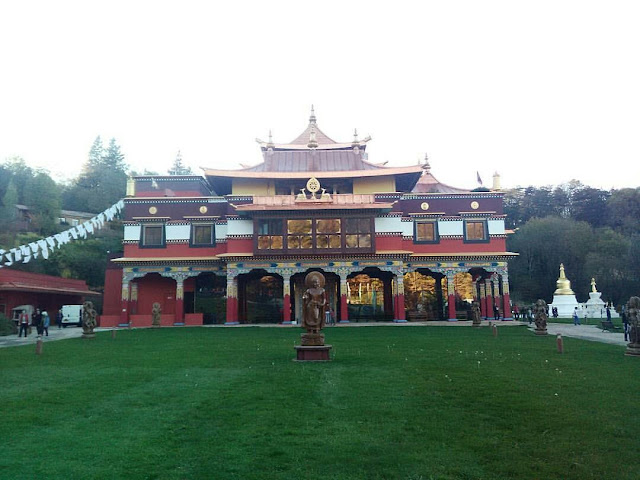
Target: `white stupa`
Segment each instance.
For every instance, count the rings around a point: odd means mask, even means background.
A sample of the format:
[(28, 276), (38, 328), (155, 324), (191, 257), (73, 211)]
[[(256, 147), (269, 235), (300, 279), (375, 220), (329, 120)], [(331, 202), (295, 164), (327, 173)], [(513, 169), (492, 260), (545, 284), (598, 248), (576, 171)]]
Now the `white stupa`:
[(560, 275), (557, 281), (557, 288), (554, 293), (553, 302), (550, 306), (550, 308), (557, 308), (559, 318), (571, 318), (576, 307), (577, 307), (580, 315), (582, 314), (582, 305), (578, 303), (575, 294), (571, 288), (571, 282), (567, 278), (565, 274), (564, 265), (560, 263)]
[[(591, 290), (589, 294), (589, 300), (583, 305), (587, 312), (587, 316), (591, 318), (606, 318), (606, 305), (604, 301), (600, 298), (602, 294), (596, 290), (596, 285), (595, 278), (591, 278)], [(619, 316), (615, 310), (612, 305), (610, 309), (611, 316), (614, 318), (618, 318)]]

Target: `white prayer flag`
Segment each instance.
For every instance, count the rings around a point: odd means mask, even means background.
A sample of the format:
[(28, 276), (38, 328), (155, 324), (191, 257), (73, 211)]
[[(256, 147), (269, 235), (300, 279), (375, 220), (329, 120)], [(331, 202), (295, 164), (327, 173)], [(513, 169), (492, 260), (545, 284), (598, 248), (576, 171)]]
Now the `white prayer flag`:
[(69, 233), (74, 240), (78, 239), (78, 233), (75, 227), (65, 231)]
[(49, 253), (48, 245), (47, 244), (45, 240), (38, 240), (37, 244), (44, 259), (48, 259)]
[(92, 234), (94, 233), (94, 228), (92, 223), (90, 222), (86, 222), (82, 224), (87, 233)]
[(87, 237), (87, 233), (84, 228), (82, 224), (80, 224), (76, 226), (76, 229), (79, 235), (84, 239), (88, 238)]

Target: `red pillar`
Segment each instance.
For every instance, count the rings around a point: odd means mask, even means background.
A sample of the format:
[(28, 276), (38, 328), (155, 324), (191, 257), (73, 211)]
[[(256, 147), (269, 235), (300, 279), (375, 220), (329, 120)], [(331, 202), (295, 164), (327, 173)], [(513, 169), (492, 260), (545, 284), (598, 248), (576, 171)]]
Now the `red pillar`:
[(130, 282), (130, 293), (129, 310), (130, 314), (136, 314), (138, 310), (138, 286), (139, 288), (138, 282)]
[(290, 324), (291, 322), (291, 304), (290, 297), (289, 293), (284, 295), (283, 304), (283, 324)]
[(503, 302), (503, 306), (504, 316), (503, 315), (504, 320), (513, 320), (511, 309), (510, 295), (509, 288), (509, 284), (507, 275), (506, 274), (502, 276), (503, 296), (502, 298)]
[(229, 270), (227, 273), (227, 290), (226, 319), (225, 325), (234, 325), (239, 323), (238, 319), (238, 315), (237, 282), (237, 276), (231, 276)]
[(395, 281), (397, 286), (397, 294), (395, 300), (396, 309), (395, 312), (395, 321), (401, 323), (406, 322), (405, 312), (404, 289), (403, 276), (401, 272), (396, 275)]
[(481, 317), (485, 319), (487, 319), (486, 301), (486, 294), (485, 285), (484, 281), (481, 281), (480, 286), (480, 296), (479, 300), (481, 311)]

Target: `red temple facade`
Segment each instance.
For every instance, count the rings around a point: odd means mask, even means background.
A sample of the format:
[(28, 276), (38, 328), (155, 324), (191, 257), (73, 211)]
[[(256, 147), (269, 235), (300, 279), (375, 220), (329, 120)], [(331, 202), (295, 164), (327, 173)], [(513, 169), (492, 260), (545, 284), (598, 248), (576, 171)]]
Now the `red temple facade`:
[(392, 168), (368, 162), (367, 139), (337, 143), (319, 129), (313, 111), (307, 129), (289, 144), (259, 141), (262, 163), (233, 170), (204, 169), (204, 176), (139, 176), (130, 180), (125, 201), (124, 256), (115, 259), (107, 273), (102, 326), (150, 326), (152, 304), (161, 304), (163, 325), (183, 325), (257, 323), (295, 323), (300, 320), (304, 277), (310, 270), (324, 273), (332, 315), (337, 322), (374, 321), (454, 320), (465, 317), (470, 301), (479, 300), (484, 318), (493, 318), (496, 306), (505, 320), (511, 317), (507, 260), (516, 254), (506, 252), (503, 195), (500, 191), (470, 191), (444, 185), (434, 177), (428, 164)]

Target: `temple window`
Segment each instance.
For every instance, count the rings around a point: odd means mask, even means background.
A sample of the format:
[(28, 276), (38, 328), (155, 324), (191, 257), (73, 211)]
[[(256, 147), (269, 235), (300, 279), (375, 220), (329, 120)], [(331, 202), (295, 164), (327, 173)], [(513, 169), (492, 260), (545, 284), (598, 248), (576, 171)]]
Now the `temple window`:
[(283, 250), (283, 223), (282, 219), (260, 219), (257, 223), (257, 230), (258, 234), (257, 243), (257, 248), (260, 250)]
[(311, 249), (313, 245), (312, 238), (312, 219), (297, 219), (295, 220), (287, 220), (287, 246), (289, 250), (296, 249)]
[(164, 224), (156, 224), (152, 225), (142, 225), (141, 232), (140, 247), (145, 248), (149, 248), (154, 247), (156, 248), (165, 246)]
[(465, 242), (488, 242), (489, 240), (487, 233), (487, 222), (482, 220), (466, 220), (464, 223), (464, 238)]
[(433, 221), (426, 221), (422, 222), (416, 222), (414, 225), (414, 241), (417, 243), (438, 243), (439, 239), (437, 226), (437, 222)]
[(370, 248), (372, 245), (372, 223), (370, 218), (345, 218), (345, 228), (346, 246), (348, 249), (355, 248)]
[(207, 246), (215, 246), (215, 229), (214, 224), (193, 224), (191, 231), (191, 245), (196, 247)]
[(316, 246), (320, 249), (341, 249), (341, 219), (316, 219)]

